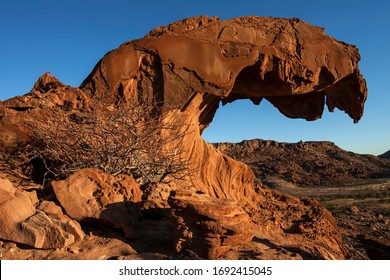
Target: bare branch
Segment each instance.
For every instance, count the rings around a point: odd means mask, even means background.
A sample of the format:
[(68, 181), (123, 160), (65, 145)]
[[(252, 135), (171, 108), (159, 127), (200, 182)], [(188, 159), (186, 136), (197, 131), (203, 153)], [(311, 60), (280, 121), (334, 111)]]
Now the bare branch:
[(152, 183), (161, 182), (170, 177), (180, 180), (190, 173), (188, 160), (183, 156), (185, 152), (182, 144), (184, 137), (190, 133), (191, 128), (182, 115), (176, 115), (170, 111), (169, 115), (155, 113), (161, 104), (150, 104), (140, 101), (134, 104), (121, 100), (114, 105), (101, 98), (92, 98), (88, 107), (78, 111), (66, 111), (54, 106), (49, 112), (35, 123), (31, 123), (31, 129), (36, 138), (33, 148), (32, 158), (38, 158), (42, 159), (49, 173), (55, 177), (60, 175), (66, 176), (82, 168), (96, 168), (113, 175), (117, 175), (121, 173), (130, 175), (144, 183)]

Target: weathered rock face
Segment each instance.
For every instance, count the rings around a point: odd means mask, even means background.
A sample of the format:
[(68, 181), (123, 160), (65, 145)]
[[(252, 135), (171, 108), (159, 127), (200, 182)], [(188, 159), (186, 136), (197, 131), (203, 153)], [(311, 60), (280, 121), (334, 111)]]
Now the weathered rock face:
[(64, 214), (60, 206), (56, 205), (53, 201), (47, 201), (43, 200), (39, 205), (38, 210), (42, 211), (43, 212), (54, 221), (59, 221), (66, 232), (70, 233), (74, 236), (74, 240), (77, 242), (83, 239), (84, 237), (84, 233), (79, 223), (68, 216)]
[[(270, 243), (276, 248), (282, 248), (287, 251), (296, 253), (304, 259), (343, 259), (347, 257), (347, 252), (344, 247), (336, 221), (333, 217), (329, 210), (320, 205), (316, 200), (307, 198), (298, 198), (265, 188), (261, 186), (256, 190), (260, 201), (258, 210), (249, 212), (251, 217), (254, 222), (255, 233), (256, 237), (266, 243)], [(272, 259), (272, 256), (267, 257)]]
[(174, 244), (175, 248), (178, 253), (196, 254), (199, 258), (215, 259), (219, 257), (228, 250), (234, 246), (244, 244), (250, 241), (254, 235), (249, 216), (235, 201), (215, 198), (212, 199), (204, 194), (197, 194), (190, 191), (175, 191), (169, 199), (169, 203), (171, 207), (171, 218), (174, 228)]
[(24, 191), (15, 190), (11, 183), (7, 180), (0, 179), (0, 239), (9, 240), (31, 246), (35, 248), (47, 249), (52, 248), (63, 248), (72, 244), (82, 239), (84, 235), (79, 224), (62, 214), (62, 217), (50, 217), (44, 212), (35, 208), (38, 203), (38, 199), (32, 195)]
[(141, 201), (142, 193), (138, 185), (131, 177), (124, 175), (120, 175), (115, 178), (110, 175), (94, 169), (81, 169), (66, 179), (61, 181), (53, 181), (52, 186), (57, 198), (67, 215), (78, 221), (93, 219), (123, 229), (126, 237), (130, 238), (134, 238), (138, 235), (135, 230), (135, 226), (137, 222), (137, 215), (132, 203)]

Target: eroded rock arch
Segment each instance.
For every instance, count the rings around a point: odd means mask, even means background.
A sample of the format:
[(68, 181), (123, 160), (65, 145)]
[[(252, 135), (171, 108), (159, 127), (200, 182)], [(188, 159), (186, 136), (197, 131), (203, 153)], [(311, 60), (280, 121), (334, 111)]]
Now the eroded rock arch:
[(361, 118), (367, 93), (365, 81), (359, 71), (358, 64), (360, 57), (356, 47), (336, 40), (325, 34), (323, 29), (308, 24), (298, 19), (287, 19), (263, 17), (245, 17), (221, 21), (217, 18), (197, 17), (176, 22), (168, 26), (154, 29), (143, 38), (126, 43), (106, 55), (97, 65), (92, 73), (82, 84), (80, 88), (90, 94), (118, 94), (118, 88), (127, 97), (135, 96), (140, 93), (162, 100), (164, 110), (175, 108), (191, 116), (191, 120), (196, 127), (195, 135), (190, 135), (184, 144), (191, 148), (189, 154), (196, 166), (203, 166), (199, 172), (197, 186), (213, 196), (241, 199), (244, 192), (248, 192), (246, 185), (253, 185), (254, 176), (248, 167), (221, 154), (202, 140), (201, 133), (211, 122), (220, 102), (227, 103), (239, 99), (250, 99), (255, 104), (259, 104), (263, 98), (269, 101), (288, 117), (314, 120), (321, 117), (325, 103), (331, 111), (336, 107), (344, 111), (356, 122)]

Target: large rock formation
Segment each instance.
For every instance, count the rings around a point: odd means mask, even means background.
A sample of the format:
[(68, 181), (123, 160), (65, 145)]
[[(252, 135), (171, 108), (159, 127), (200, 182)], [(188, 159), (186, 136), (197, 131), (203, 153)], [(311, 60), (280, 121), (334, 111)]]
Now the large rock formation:
[(34, 137), (29, 130), (28, 122), (43, 121), (48, 110), (55, 106), (64, 110), (79, 110), (85, 107), (91, 97), (104, 97), (115, 101), (123, 99), (135, 103), (145, 100), (151, 104), (160, 104), (152, 114), (164, 113), (176, 120), (184, 119), (192, 128), (179, 145), (185, 146), (183, 157), (188, 159), (193, 171), (184, 186), (191, 185), (193, 189), (212, 198), (236, 200), (250, 216), (255, 227), (255, 235), (260, 240), (268, 240), (265, 244), (275, 244), (307, 258), (344, 258), (345, 254), (337, 228), (330, 214), (314, 201), (291, 198), (263, 189), (260, 183), (255, 183), (255, 176), (248, 166), (229, 157), (203, 140), (200, 135), (212, 120), (220, 102), (224, 104), (240, 99), (247, 98), (258, 104), (265, 98), (288, 117), (314, 120), (321, 117), (325, 103), (331, 112), (335, 108), (345, 111), (356, 123), (361, 117), (367, 94), (366, 84), (358, 68), (359, 54), (357, 48), (329, 37), (322, 28), (312, 26), (298, 19), (283, 19), (264, 17), (245, 17), (222, 21), (217, 18), (195, 17), (174, 23), (168, 26), (154, 29), (142, 39), (127, 42), (103, 57), (78, 89), (64, 85), (48, 74), (42, 76), (29, 94), (2, 102), (0, 108), (1, 145), (9, 149), (22, 146), (32, 141)]
[(314, 120), (321, 117), (325, 102), (331, 112), (335, 107), (345, 111), (356, 122), (361, 118), (367, 94), (366, 84), (359, 71), (357, 64), (360, 58), (357, 48), (334, 39), (325, 34), (322, 29), (308, 24), (298, 19), (283, 19), (256, 17), (247, 17), (221, 21), (217, 18), (195, 17), (174, 23), (166, 27), (156, 28), (142, 39), (124, 43), (117, 49), (104, 56), (80, 88), (89, 95), (105, 95), (110, 94), (114, 97), (124, 97), (135, 102), (140, 95), (149, 98), (150, 102), (155, 101), (163, 102), (162, 110), (171, 111), (177, 110), (184, 116), (190, 115), (194, 131), (187, 138), (184, 144), (188, 147), (194, 166), (203, 166), (199, 171), (197, 185), (212, 196), (229, 198), (242, 199), (244, 190), (252, 189), (254, 176), (246, 165), (233, 161), (203, 141), (200, 136), (202, 132), (211, 122), (220, 102), (224, 104), (239, 99), (247, 98), (258, 104), (264, 99), (269, 101), (288, 117)]

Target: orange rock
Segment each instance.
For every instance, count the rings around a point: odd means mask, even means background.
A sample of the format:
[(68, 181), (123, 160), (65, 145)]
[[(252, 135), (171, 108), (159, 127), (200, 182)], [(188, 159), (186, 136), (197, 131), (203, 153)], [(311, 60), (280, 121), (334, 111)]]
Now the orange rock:
[(72, 244), (78, 239), (81, 239), (83, 235), (80, 225), (76, 222), (70, 219), (65, 223), (62, 221), (49, 217), (43, 212), (35, 209), (34, 204), (35, 200), (33, 196), (25, 191), (21, 191), (10, 188), (11, 184), (5, 180), (1, 180), (0, 183), (0, 238), (2, 239), (24, 244), (37, 248), (43, 249), (54, 248), (63, 248)]
[(42, 201), (39, 206), (38, 209), (42, 211), (52, 219), (56, 224), (60, 226), (67, 232), (73, 235), (74, 237), (75, 242), (79, 241), (83, 239), (85, 235), (83, 230), (78, 222), (72, 219), (63, 213), (61, 207), (60, 207), (53, 202), (51, 201)]
[(141, 201), (141, 191), (138, 184), (130, 177), (125, 175), (121, 175), (116, 178), (99, 170), (91, 169), (81, 169), (64, 180), (52, 182), (53, 189), (59, 202), (64, 209), (67, 215), (78, 221), (93, 219), (117, 227), (122, 228), (128, 238), (136, 238), (135, 227), (138, 217), (132, 204)]
[(206, 195), (183, 191), (174, 191), (169, 199), (169, 203), (172, 209), (171, 214), (171, 218), (174, 228), (174, 245), (177, 252), (187, 254), (191, 252), (202, 258), (215, 259), (219, 257), (234, 246), (244, 244), (250, 241), (254, 237), (249, 216), (235, 201), (226, 199), (211, 198)]

